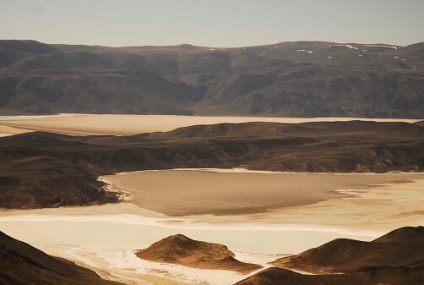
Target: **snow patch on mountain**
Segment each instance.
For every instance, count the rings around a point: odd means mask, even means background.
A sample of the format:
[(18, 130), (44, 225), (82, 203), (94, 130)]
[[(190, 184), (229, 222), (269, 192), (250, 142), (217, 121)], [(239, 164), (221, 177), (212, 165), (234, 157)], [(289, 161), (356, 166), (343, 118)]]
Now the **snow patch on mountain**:
[(328, 48), (337, 47), (344, 47), (352, 49), (358, 50), (358, 47), (352, 46), (354, 45), (344, 44), (333, 44), (328, 46), (330, 47)]
[(376, 44), (364, 44), (364, 46), (369, 47), (373, 47), (386, 48), (397, 49), (395, 50), (399, 49), (399, 47), (394, 45), (377, 44)]

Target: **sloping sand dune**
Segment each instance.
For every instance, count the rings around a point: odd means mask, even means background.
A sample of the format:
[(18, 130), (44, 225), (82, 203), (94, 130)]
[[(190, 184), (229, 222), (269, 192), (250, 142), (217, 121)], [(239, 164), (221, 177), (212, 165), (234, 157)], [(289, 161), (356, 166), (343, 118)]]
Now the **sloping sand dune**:
[(345, 118), (295, 118), (273, 117), (235, 117), (213, 116), (189, 116), (167, 115), (133, 115), (97, 114), (61, 114), (61, 115), (25, 117), (21, 120), (19, 116), (15, 118), (9, 117), (5, 120), (0, 119), (0, 133), (5, 134), (16, 134), (34, 131), (45, 131), (64, 134), (75, 135), (130, 135), (142, 133), (170, 131), (177, 128), (202, 124), (232, 123), (255, 122), (265, 122), (296, 123), (322, 121), (345, 121), (359, 119), (386, 122), (397, 121), (413, 123), (419, 120), (413, 119)]

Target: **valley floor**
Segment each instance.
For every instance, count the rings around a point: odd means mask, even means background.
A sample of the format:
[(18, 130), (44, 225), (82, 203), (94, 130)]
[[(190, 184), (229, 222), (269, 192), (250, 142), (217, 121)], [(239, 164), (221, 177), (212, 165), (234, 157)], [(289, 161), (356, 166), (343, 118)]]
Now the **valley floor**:
[[(256, 171), (204, 169), (192, 170), (148, 171), (100, 177), (114, 190), (123, 191), (125, 200), (121, 203), (98, 206), (27, 210), (9, 210), (0, 212), (0, 229), (12, 236), (32, 244), (49, 253), (76, 261), (95, 270), (104, 277), (115, 280), (123, 280), (129, 284), (231, 284), (247, 276), (234, 272), (204, 270), (144, 261), (136, 258), (133, 252), (169, 235), (180, 233), (195, 239), (225, 244), (236, 253), (239, 260), (263, 265), (285, 254), (294, 254), (340, 237), (351, 238), (369, 241), (392, 229), (407, 225), (411, 226), (424, 224), (423, 199), (420, 192), (424, 186), (424, 174), (413, 173), (359, 174), (337, 174), (277, 173)], [(178, 211), (178, 203), (191, 211), (185, 212)], [(185, 194), (171, 195), (173, 190)], [(298, 194), (294, 203), (292, 191)], [(250, 209), (240, 211), (240, 205)], [(218, 197), (217, 201), (211, 200), (212, 196)], [(247, 195), (256, 199), (247, 199)]]

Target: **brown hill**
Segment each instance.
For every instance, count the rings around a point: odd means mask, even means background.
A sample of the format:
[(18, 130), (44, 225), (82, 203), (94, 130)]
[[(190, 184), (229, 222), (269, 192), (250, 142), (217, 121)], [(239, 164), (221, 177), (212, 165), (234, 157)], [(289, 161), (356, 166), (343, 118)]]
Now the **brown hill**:
[(374, 285), (379, 284), (402, 285), (421, 285), (424, 278), (424, 267), (411, 269), (409, 268), (365, 268), (362, 270), (351, 273), (319, 275), (305, 275), (281, 268), (272, 267), (264, 270), (235, 284), (238, 285), (360, 285)]
[(290, 42), (261, 46), (223, 49), (185, 45), (162, 47), (130, 47), (116, 48), (93, 46), (49, 45), (32, 41), (0, 41), (0, 114), (35, 114), (64, 112), (162, 114), (210, 114), (294, 116), (403, 117), (424, 117), (424, 98), (421, 91), (424, 86), (424, 43), (404, 47), (385, 45), (344, 44), (328, 42)]
[(149, 247), (145, 249), (137, 251), (136, 255), (140, 258), (152, 261), (177, 264), (191, 267), (207, 269), (216, 269), (229, 270), (247, 273), (261, 268), (261, 266), (253, 264), (245, 263), (241, 262), (234, 258), (234, 253), (229, 250), (226, 246), (220, 244), (210, 243), (194, 240), (180, 234), (178, 234), (163, 239), (153, 244)]
[(321, 284), (314, 281), (314, 279), (307, 275), (303, 275), (298, 273), (280, 268), (273, 267), (265, 269), (264, 270), (237, 283), (237, 285), (277, 285), (275, 284), (282, 285), (312, 285)]
[(26, 285), (30, 284), (35, 285), (84, 285), (88, 284), (97, 285), (117, 285), (121, 283), (103, 280), (97, 274), (90, 270), (86, 269), (66, 260), (50, 256), (39, 250), (27, 244), (12, 238), (1, 232), (0, 233), (0, 284), (5, 285)]
[(319, 247), (308, 250), (300, 254), (279, 259), (273, 262), (274, 265), (317, 273), (328, 272), (351, 272), (366, 267), (392, 267), (415, 268), (424, 266), (424, 227), (405, 227), (393, 231), (377, 239), (370, 242), (366, 242), (346, 239), (338, 239), (325, 244)]
[(105, 193), (102, 189), (103, 184), (95, 179), (100, 175), (113, 174), (118, 172), (154, 169), (189, 168), (207, 167), (224, 168), (242, 167), (251, 169), (262, 170), (327, 172), (375, 172), (398, 171), (422, 171), (424, 167), (424, 128), (414, 124), (400, 123), (383, 123), (352, 121), (347, 122), (289, 124), (267, 123), (224, 124), (187, 127), (164, 133), (145, 134), (133, 136), (87, 136), (77, 137), (38, 132), (0, 138), (0, 207), (9, 208), (32, 208), (116, 202), (118, 198), (112, 193)]
[[(282, 285), (286, 284), (291, 285), (355, 285), (359, 284), (364, 285), (386, 284), (397, 285), (417, 285), (422, 284), (424, 277), (424, 227), (404, 227), (391, 232), (370, 242), (366, 242), (344, 239), (338, 239), (313, 249), (308, 250), (300, 254), (278, 259), (272, 263), (280, 268), (275, 267), (264, 270), (237, 283), (237, 285), (272, 285), (277, 284)], [(315, 273), (319, 275), (309, 275), (293, 272), (286, 268), (296, 269)]]

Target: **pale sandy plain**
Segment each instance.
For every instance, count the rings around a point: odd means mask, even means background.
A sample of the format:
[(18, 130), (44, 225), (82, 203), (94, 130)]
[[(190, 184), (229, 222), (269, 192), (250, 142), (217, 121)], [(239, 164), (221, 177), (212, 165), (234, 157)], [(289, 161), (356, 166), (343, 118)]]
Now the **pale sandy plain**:
[[(242, 261), (258, 263), (264, 265), (281, 255), (301, 252), (306, 249), (340, 237), (370, 240), (392, 229), (407, 225), (424, 225), (423, 201), (424, 174), (406, 173), (366, 174), (329, 174), (257, 172), (238, 169), (231, 170), (209, 169), (184, 170), (147, 171), (106, 176), (99, 178), (109, 184), (110, 189), (125, 192), (125, 202), (100, 206), (31, 210), (19, 210), (3, 211), (0, 215), (0, 226), (3, 231), (15, 237), (35, 245), (49, 253), (68, 258), (94, 269), (106, 278), (124, 281), (130, 284), (232, 284), (246, 277), (235, 272), (203, 270), (144, 261), (134, 257), (133, 250), (145, 247), (162, 238), (178, 232), (196, 239), (226, 244)], [(183, 213), (178, 203), (191, 211)], [(294, 200), (292, 190), (298, 188), (295, 192), (299, 197)], [(247, 211), (243, 207), (255, 209)]]
[(368, 120), (387, 122), (391, 121), (414, 122), (419, 121), (414, 119), (346, 118), (295, 118), (273, 117), (241, 117), (207, 116), (190, 116), (168, 115), (126, 115), (104, 114), (58, 114), (60, 115), (42, 116), (0, 116), (0, 134), (9, 135), (35, 131), (45, 131), (64, 134), (75, 135), (132, 135), (141, 133), (170, 131), (177, 128), (202, 124), (232, 123), (255, 122), (269, 122), (292, 123), (327, 121)]
[(349, 197), (348, 193), (342, 193), (341, 189), (364, 189), (378, 185), (390, 183), (400, 183), (409, 181), (418, 175), (403, 173), (395, 174), (356, 174), (288, 173), (281, 172), (251, 171), (240, 169), (235, 169), (227, 171), (211, 169), (205, 169), (193, 170), (181, 169), (179, 170), (145, 171), (126, 173), (101, 177), (100, 179), (110, 185), (110, 189), (130, 194), (131, 202), (142, 208), (165, 214), (169, 216), (180, 216), (210, 214), (214, 215), (259, 213), (263, 213), (275, 209), (318, 203), (323, 200), (338, 199)]

